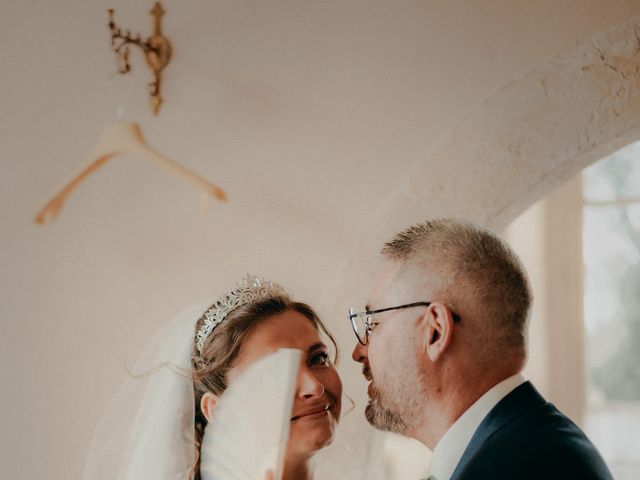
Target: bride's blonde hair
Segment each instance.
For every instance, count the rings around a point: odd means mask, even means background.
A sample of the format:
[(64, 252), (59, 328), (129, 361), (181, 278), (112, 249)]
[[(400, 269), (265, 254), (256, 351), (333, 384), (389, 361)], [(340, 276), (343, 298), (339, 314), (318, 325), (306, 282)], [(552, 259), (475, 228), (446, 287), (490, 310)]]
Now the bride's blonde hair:
[(307, 304), (293, 301), (285, 294), (265, 298), (237, 308), (230, 312), (220, 324), (216, 326), (206, 339), (201, 354), (195, 344), (195, 333), (201, 329), (205, 318), (201, 318), (196, 324), (194, 335), (194, 345), (192, 353), (192, 374), (194, 389), (195, 415), (195, 458), (191, 476), (192, 480), (200, 480), (200, 449), (205, 428), (207, 421), (200, 407), (202, 396), (209, 391), (218, 396), (224, 392), (228, 385), (227, 374), (234, 364), (246, 337), (260, 322), (275, 315), (289, 311), (298, 312), (307, 318), (318, 332), (325, 334), (334, 346), (334, 363), (338, 363), (339, 353), (335, 339), (312, 308)]

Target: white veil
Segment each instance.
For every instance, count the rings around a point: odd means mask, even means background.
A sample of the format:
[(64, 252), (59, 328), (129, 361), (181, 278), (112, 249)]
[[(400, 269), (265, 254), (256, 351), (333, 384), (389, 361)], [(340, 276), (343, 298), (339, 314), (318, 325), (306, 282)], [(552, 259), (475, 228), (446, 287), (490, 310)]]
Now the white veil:
[(138, 480), (142, 479), (165, 480), (187, 480), (195, 459), (194, 434), (194, 394), (190, 371), (196, 321), (209, 306), (205, 301), (182, 311), (155, 336), (110, 404), (99, 425), (90, 449), (82, 480)]

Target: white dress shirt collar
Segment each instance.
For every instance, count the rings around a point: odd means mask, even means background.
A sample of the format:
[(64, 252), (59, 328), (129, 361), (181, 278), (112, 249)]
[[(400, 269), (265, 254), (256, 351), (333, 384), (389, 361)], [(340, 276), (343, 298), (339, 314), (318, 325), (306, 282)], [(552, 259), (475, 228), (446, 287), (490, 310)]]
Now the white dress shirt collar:
[(493, 387), (481, 397), (457, 419), (440, 440), (433, 451), (429, 465), (429, 479), (444, 480), (449, 480), (479, 425), (496, 404), (517, 387), (526, 381), (523, 374), (519, 373), (504, 380)]

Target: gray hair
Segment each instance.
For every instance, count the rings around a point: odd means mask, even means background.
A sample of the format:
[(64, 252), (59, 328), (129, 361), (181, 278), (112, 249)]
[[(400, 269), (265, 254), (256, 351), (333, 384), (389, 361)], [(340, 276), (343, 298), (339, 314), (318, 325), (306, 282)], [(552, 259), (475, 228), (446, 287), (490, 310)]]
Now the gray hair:
[[(507, 244), (491, 231), (470, 223), (451, 219), (435, 219), (409, 227), (384, 245), (381, 253), (388, 259), (400, 262), (404, 270), (416, 270), (424, 280), (428, 279), (435, 284), (435, 289), (441, 300), (462, 316), (462, 322), (471, 322), (473, 333), (470, 337), (479, 354), (485, 354), (487, 360), (495, 360), (496, 355), (515, 354), (524, 358), (526, 351), (526, 330), (532, 296), (526, 272), (519, 259)], [(472, 319), (465, 318), (465, 313), (472, 313)]]

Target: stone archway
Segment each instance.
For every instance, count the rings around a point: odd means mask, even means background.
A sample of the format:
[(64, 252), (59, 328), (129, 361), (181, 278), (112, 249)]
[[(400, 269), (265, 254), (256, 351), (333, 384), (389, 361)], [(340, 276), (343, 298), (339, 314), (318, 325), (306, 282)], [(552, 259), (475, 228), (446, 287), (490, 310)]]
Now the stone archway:
[(336, 292), (348, 290), (350, 302), (366, 282), (368, 271), (366, 266), (377, 253), (383, 242), (405, 227), (430, 217), (450, 216), (467, 219), (500, 231), (529, 206), (574, 176), (589, 164), (640, 138), (640, 17), (634, 17), (624, 23), (599, 32), (586, 41), (530, 69), (509, 82), (475, 106), (420, 159), (416, 162), (378, 210), (357, 228), (343, 264), (336, 272), (327, 289), (327, 296), (334, 304)]
[(598, 33), (585, 42), (552, 58), (517, 77), (479, 103), (420, 160), (397, 188), (385, 207), (376, 217), (374, 229), (387, 234), (428, 216), (453, 216), (466, 218), (501, 230), (527, 207), (598, 159), (639, 138), (640, 134), (640, 18), (636, 17), (622, 24)]

